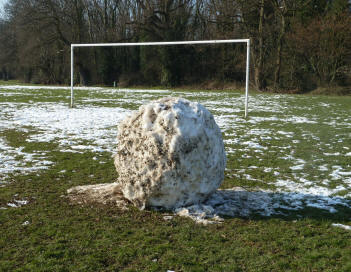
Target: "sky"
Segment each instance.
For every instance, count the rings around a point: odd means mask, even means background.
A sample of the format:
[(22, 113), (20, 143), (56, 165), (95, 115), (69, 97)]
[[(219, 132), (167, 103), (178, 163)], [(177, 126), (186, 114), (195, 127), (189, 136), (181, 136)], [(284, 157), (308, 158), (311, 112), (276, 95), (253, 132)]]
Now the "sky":
[(4, 14), (4, 6), (7, 1), (8, 0), (0, 0), (0, 19), (3, 18)]
[(3, 10), (3, 8), (5, 4), (7, 1), (8, 0), (0, 0), (0, 10)]

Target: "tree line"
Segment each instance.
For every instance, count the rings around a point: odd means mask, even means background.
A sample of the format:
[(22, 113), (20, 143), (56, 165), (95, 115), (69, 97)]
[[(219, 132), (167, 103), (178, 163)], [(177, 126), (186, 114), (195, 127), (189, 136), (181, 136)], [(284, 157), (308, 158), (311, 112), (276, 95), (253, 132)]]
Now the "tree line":
[[(33, 83), (56, 84), (70, 84), (70, 43), (77, 43), (170, 41), (251, 38), (250, 85), (260, 91), (270, 90), (279, 91), (306, 91), (325, 86), (351, 86), (351, 16), (350, 1), (344, 0), (133, 0), (9, 0), (5, 7), (5, 11), (0, 20), (0, 80), (14, 78)], [(216, 87), (229, 83), (240, 85), (244, 83), (245, 77), (246, 49), (245, 45), (224, 45), (133, 47), (80, 48), (75, 49), (76, 84), (86, 85), (93, 84), (112, 85), (116, 80), (120, 86), (144, 85), (151, 86), (162, 85), (166, 86), (199, 85)]]

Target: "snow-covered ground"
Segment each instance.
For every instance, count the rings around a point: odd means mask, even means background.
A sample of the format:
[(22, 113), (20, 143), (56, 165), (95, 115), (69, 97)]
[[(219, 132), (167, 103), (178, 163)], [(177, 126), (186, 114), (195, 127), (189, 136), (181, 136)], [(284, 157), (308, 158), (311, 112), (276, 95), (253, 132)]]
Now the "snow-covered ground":
[[(82, 153), (88, 150), (95, 152), (114, 152), (116, 145), (117, 123), (134, 109), (151, 100), (166, 96), (179, 96), (202, 103), (212, 112), (223, 133), (229, 160), (237, 160), (236, 168), (227, 169), (226, 176), (262, 183), (262, 187), (229, 190), (219, 192), (216, 199), (212, 199), (215, 214), (228, 210), (224, 214), (248, 215), (252, 212), (268, 215), (281, 212), (281, 208), (288, 210), (296, 210), (305, 207), (316, 207), (335, 213), (338, 205), (351, 207), (349, 200), (351, 194), (351, 108), (339, 107), (338, 102), (331, 100), (322, 101), (314, 97), (305, 98), (283, 95), (255, 95), (250, 98), (250, 118), (246, 121), (243, 116), (244, 95), (225, 92), (173, 92), (166, 90), (140, 90), (96, 88), (75, 88), (78, 94), (75, 109), (69, 109), (69, 87), (0, 86), (0, 133), (10, 130), (29, 132), (26, 142), (47, 143), (57, 143), (61, 152), (77, 152)], [(48, 152), (42, 149), (29, 152), (22, 147), (13, 147), (5, 138), (0, 136), (0, 183), (11, 173), (28, 173), (51, 167), (53, 163), (48, 158)], [(310, 156), (305, 156), (301, 150), (307, 146), (313, 147)], [(333, 137), (325, 137), (320, 131), (319, 126), (330, 132)], [(268, 182), (260, 179), (259, 173), (272, 175)], [(270, 162), (269, 157), (284, 162), (284, 167)], [(237, 205), (248, 206), (238, 212)], [(265, 183), (275, 189), (267, 190)], [(217, 203), (217, 199), (222, 199), (222, 204)], [(252, 161), (256, 164), (248, 166)]]

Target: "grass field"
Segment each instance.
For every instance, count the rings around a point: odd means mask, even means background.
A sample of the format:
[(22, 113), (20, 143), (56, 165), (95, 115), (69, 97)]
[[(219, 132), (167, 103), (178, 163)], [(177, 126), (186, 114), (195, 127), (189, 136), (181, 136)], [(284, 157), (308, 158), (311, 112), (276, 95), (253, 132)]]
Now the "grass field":
[[(76, 108), (69, 109), (69, 88), (2, 85), (0, 92), (0, 271), (259, 271), (351, 271), (351, 97), (273, 95), (269, 94), (253, 94), (250, 98), (249, 118), (244, 120), (244, 95), (239, 92), (144, 90), (124, 90), (101, 88), (81, 88), (76, 90)], [(117, 123), (129, 113), (148, 101), (169, 95), (178, 96), (202, 103), (212, 112), (223, 133), (228, 160), (222, 189), (227, 199), (224, 205), (214, 205), (225, 219), (223, 223), (204, 226), (188, 218), (174, 216), (165, 221), (165, 213), (153, 211), (140, 211), (132, 208), (128, 211), (121, 211), (111, 206), (81, 206), (69, 204), (65, 197), (67, 188), (77, 185), (113, 182), (118, 178), (111, 157), (116, 146)]]

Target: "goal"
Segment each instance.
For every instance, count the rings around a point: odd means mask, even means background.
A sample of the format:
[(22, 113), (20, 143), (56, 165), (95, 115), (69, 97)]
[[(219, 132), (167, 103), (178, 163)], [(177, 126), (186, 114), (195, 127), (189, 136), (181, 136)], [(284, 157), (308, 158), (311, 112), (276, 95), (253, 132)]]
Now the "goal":
[(73, 107), (74, 105), (74, 88), (73, 84), (74, 80), (74, 48), (83, 47), (119, 47), (126, 46), (124, 47), (135, 46), (160, 46), (183, 45), (190, 45), (209, 44), (213, 44), (236, 43), (246, 43), (247, 47), (246, 66), (246, 73), (245, 96), (245, 118), (249, 117), (248, 116), (248, 102), (249, 80), (249, 71), (250, 49), (250, 39), (232, 39), (228, 40), (213, 40), (191, 41), (184, 41), (162, 42), (150, 42), (128, 43), (102, 43), (80, 44), (71, 44), (71, 101), (70, 106)]

